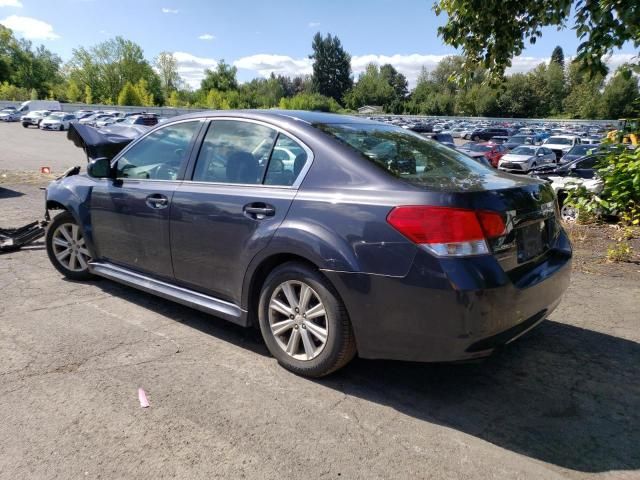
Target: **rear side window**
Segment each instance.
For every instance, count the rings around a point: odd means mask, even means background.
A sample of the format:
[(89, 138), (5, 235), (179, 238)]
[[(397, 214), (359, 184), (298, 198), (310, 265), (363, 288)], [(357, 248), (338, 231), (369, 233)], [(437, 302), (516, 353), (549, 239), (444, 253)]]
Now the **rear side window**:
[(222, 183), (251, 184), (261, 184), (262, 180), (277, 134), (272, 128), (253, 123), (233, 120), (215, 120), (211, 124), (202, 144), (193, 176), (194, 181)]
[(494, 173), (491, 168), (484, 166), (465, 155), (455, 150), (401, 128), (387, 125), (352, 123), (354, 124), (315, 124), (319, 129), (349, 146), (375, 165), (397, 177), (414, 184), (435, 187), (445, 187), (449, 186), (470, 187), (479, 180), (481, 176)]
[(188, 148), (195, 132), (199, 129), (200, 121), (189, 121), (166, 126), (151, 133), (134, 145), (119, 158), (117, 164), (117, 178), (175, 180), (188, 152)]
[(264, 184), (269, 185), (291, 186), (298, 177), (307, 161), (307, 153), (298, 143), (289, 137), (283, 134), (279, 134), (277, 141), (273, 149), (265, 178)]

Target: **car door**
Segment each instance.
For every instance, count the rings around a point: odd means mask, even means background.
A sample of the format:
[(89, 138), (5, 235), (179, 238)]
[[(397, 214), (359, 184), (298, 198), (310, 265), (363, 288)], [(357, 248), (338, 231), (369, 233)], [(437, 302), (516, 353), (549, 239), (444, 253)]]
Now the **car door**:
[(306, 164), (311, 161), (311, 151), (296, 140), (270, 126), (254, 121), (227, 119), (215, 119), (209, 126), (192, 169), (191, 180), (180, 185), (175, 192), (171, 214), (171, 248), (176, 281), (184, 286), (239, 304), (246, 268), (254, 256), (267, 245), (272, 236), (285, 217), (297, 190), (298, 181)]
[(599, 158), (595, 155), (586, 157), (579, 161), (575, 164), (575, 168), (572, 169), (572, 175), (585, 179), (590, 179), (594, 178), (595, 173), (594, 169)]
[(117, 178), (99, 181), (91, 192), (90, 222), (98, 259), (124, 266), (139, 271), (168, 279), (173, 278), (169, 237), (169, 215), (174, 192), (183, 177), (189, 155), (197, 133), (203, 125), (198, 119), (169, 124), (150, 133), (123, 151), (113, 162)]

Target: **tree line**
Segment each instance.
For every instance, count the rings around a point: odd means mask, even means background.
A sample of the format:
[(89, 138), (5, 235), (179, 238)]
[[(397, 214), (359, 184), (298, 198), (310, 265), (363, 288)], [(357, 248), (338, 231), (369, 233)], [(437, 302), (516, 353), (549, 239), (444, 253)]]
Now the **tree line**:
[(274, 75), (241, 83), (237, 80), (237, 68), (221, 60), (214, 68), (205, 70), (199, 89), (189, 88), (180, 76), (176, 60), (170, 52), (163, 52), (149, 62), (141, 47), (132, 41), (119, 37), (88, 47), (74, 48), (70, 61), (66, 62), (43, 46), (34, 47), (31, 42), (15, 38), (12, 31), (0, 25), (0, 99), (19, 100), (46, 98), (90, 104), (189, 107), (220, 109), (255, 108), (273, 108), (316, 110), (338, 112), (353, 111), (364, 105), (379, 105), (386, 113), (513, 117), (616, 118), (638, 115), (639, 79), (621, 70), (610, 74), (585, 72), (576, 62), (566, 62), (561, 47), (556, 47), (548, 64), (542, 63), (529, 72), (503, 76), (497, 83), (484, 68), (478, 66), (463, 84), (455, 77), (465, 68), (463, 56), (446, 57), (430, 71), (423, 67), (414, 88), (410, 90), (406, 77), (391, 65), (370, 64), (355, 80), (351, 68), (351, 58), (337, 36), (316, 34), (312, 40), (310, 57), (313, 61), (312, 75), (293, 77)]

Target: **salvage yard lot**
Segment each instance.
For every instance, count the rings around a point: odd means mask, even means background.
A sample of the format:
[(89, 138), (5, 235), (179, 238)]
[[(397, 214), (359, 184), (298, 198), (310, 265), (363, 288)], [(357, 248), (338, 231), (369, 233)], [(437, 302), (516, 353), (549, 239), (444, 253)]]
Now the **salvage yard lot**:
[[(575, 231), (576, 267), (571, 286), (559, 308), (538, 328), (484, 363), (459, 365), (430, 365), (358, 360), (328, 378), (314, 381), (292, 375), (270, 358), (258, 334), (230, 325), (224, 321), (105, 280), (79, 284), (62, 279), (48, 262), (42, 241), (22, 251), (0, 255), (0, 474), (0, 478), (206, 478), (640, 478), (640, 265), (605, 263), (602, 252), (593, 250), (581, 231)], [(0, 124), (0, 227), (16, 226), (41, 217), (43, 177), (33, 173), (41, 166), (50, 166), (56, 174), (86, 160), (61, 133), (27, 130), (16, 124)], [(140, 409), (137, 388), (145, 388), (152, 407)]]

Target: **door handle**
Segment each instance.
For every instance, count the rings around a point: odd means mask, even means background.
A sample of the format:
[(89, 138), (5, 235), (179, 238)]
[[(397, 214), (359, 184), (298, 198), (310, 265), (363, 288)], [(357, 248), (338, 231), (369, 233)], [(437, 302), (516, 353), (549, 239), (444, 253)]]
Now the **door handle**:
[(256, 202), (244, 206), (243, 210), (246, 215), (252, 218), (258, 219), (262, 219), (266, 217), (275, 215), (275, 209), (273, 206), (260, 202)]
[(146, 205), (151, 208), (156, 209), (163, 209), (167, 207), (169, 203), (169, 201), (167, 197), (161, 194), (152, 194), (146, 197)]

